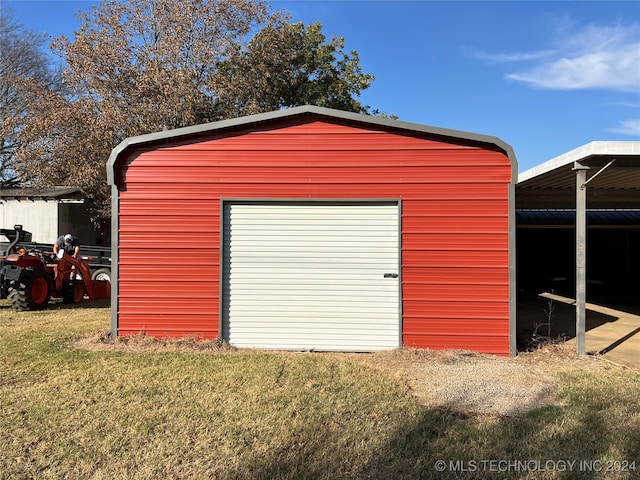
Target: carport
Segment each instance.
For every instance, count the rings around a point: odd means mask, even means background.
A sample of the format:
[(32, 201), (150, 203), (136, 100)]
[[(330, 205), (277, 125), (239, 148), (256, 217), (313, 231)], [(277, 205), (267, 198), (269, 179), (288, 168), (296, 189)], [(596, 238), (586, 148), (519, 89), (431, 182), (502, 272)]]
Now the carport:
[(640, 142), (591, 142), (520, 174), (516, 188), (518, 271), (518, 288), (521, 293), (556, 290), (575, 299), (577, 352), (582, 355), (585, 351), (585, 305), (587, 301), (621, 308), (639, 302), (640, 292)]

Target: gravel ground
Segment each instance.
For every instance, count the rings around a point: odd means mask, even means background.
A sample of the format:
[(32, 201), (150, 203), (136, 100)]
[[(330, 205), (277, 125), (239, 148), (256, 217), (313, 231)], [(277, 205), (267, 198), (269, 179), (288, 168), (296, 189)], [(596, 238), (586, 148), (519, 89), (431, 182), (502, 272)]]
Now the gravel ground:
[(516, 358), (508, 358), (456, 350), (415, 350), (407, 349), (390, 352), (380, 352), (369, 357), (368, 361), (375, 366), (404, 380), (417, 400), (429, 407), (447, 408), (465, 415), (515, 416), (549, 404), (559, 404), (555, 394), (557, 382), (555, 374), (560, 371), (577, 370), (602, 371), (631, 368), (608, 361), (601, 356), (577, 357), (572, 348), (561, 343), (544, 346), (536, 351), (521, 353)]
[(545, 374), (534, 366), (526, 365), (498, 357), (462, 355), (452, 355), (443, 362), (422, 362), (412, 365), (408, 372), (408, 384), (416, 396), (426, 405), (448, 408), (462, 413), (507, 416), (517, 415), (550, 403), (550, 395), (554, 390), (556, 383), (554, 378)]

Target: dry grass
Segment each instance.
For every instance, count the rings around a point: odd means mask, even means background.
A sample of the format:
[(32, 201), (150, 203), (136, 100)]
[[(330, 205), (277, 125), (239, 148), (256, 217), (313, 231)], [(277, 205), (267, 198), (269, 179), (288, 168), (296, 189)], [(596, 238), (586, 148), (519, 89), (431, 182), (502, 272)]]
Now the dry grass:
[[(612, 364), (601, 357), (577, 357), (570, 348), (561, 343), (550, 343), (537, 350), (520, 354), (515, 360), (467, 351), (449, 350), (442, 351), (406, 349), (379, 352), (367, 355), (357, 354), (318, 354), (353, 362), (362, 362), (377, 369), (390, 378), (396, 378), (405, 383), (414, 397), (425, 406), (450, 409), (463, 414), (507, 416), (520, 415), (534, 409), (553, 404), (558, 404), (558, 399), (553, 396), (558, 383), (553, 374), (566, 369), (587, 369), (592, 372), (625, 369), (625, 366)], [(230, 353), (239, 351), (220, 340), (203, 341), (196, 338), (154, 338), (143, 334), (126, 337), (112, 337), (108, 329), (98, 334), (89, 335), (73, 343), (74, 347), (94, 351), (214, 353)]]
[(219, 339), (213, 340), (204, 340), (197, 337), (171, 338), (157, 338), (142, 334), (119, 337), (112, 336), (110, 330), (105, 330), (96, 335), (92, 334), (81, 338), (72, 343), (74, 347), (91, 351), (113, 351), (157, 353), (164, 352), (205, 353), (228, 352), (237, 350)]
[[(303, 478), (635, 478), (638, 474), (612, 461), (640, 463), (640, 372), (593, 357), (577, 358), (556, 345), (509, 360), (467, 352), (405, 350), (367, 355), (241, 351), (216, 342), (148, 338), (110, 339), (105, 333), (110, 314), (103, 304), (88, 302), (79, 309), (57, 305), (45, 312), (16, 313), (0, 304), (0, 479), (19, 478), (246, 478), (250, 479)], [(484, 460), (599, 461), (617, 471), (599, 472), (539, 469), (496, 471)], [(445, 472), (435, 471), (437, 460), (446, 461)]]
[[(554, 378), (544, 373), (538, 367), (509, 359), (465, 351), (438, 351), (405, 349), (367, 355), (325, 354), (348, 361), (361, 361), (376, 368), (391, 378), (395, 377), (406, 384), (417, 400), (425, 406), (450, 409), (465, 414), (499, 415), (506, 416), (518, 415), (554, 402), (552, 395), (556, 382)], [(143, 334), (126, 337), (114, 337), (107, 331), (82, 338), (74, 343), (74, 347), (94, 351), (217, 353), (229, 353), (238, 351), (220, 340), (204, 341), (193, 338), (181, 338), (177, 339), (149, 337)]]

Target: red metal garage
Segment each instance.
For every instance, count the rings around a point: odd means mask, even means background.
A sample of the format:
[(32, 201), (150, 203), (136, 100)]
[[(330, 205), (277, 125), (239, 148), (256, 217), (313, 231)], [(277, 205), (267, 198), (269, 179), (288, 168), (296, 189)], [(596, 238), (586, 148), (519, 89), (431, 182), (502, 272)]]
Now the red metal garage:
[(112, 332), (118, 335), (144, 333), (155, 336), (221, 337), (238, 347), (364, 351), (400, 347), (468, 349), (502, 355), (515, 354), (514, 205), (515, 157), (511, 148), (498, 138), (308, 106), (130, 138), (115, 148), (106, 166), (113, 193), (113, 265)]

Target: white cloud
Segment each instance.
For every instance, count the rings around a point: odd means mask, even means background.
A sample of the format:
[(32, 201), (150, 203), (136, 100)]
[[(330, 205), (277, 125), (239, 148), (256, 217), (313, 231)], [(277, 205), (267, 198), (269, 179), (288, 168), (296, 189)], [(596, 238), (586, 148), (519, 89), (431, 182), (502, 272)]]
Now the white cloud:
[(506, 61), (542, 60), (529, 67), (509, 74), (505, 77), (513, 81), (522, 82), (534, 87), (546, 89), (561, 90), (592, 89), (607, 89), (619, 91), (640, 91), (640, 27), (636, 24), (629, 26), (588, 26), (583, 31), (564, 34), (556, 43), (553, 49), (527, 53), (484, 55), (478, 57), (488, 61), (499, 59)]
[(490, 63), (505, 63), (535, 60), (551, 56), (555, 52), (552, 50), (542, 50), (542, 51), (523, 53), (508, 53), (492, 54), (480, 51), (475, 51), (474, 54), (477, 58)]
[(573, 57), (566, 57), (550, 62), (539, 65), (527, 71), (509, 74), (507, 78), (511, 80), (523, 82), (540, 88), (561, 90), (591, 89), (596, 88), (626, 91), (640, 90), (640, 44), (636, 45), (629, 45), (622, 49), (606, 51), (596, 51)]
[(640, 119), (629, 119), (631, 120), (626, 120), (619, 122), (619, 127), (608, 129), (612, 132), (626, 135), (636, 136), (640, 137)]

